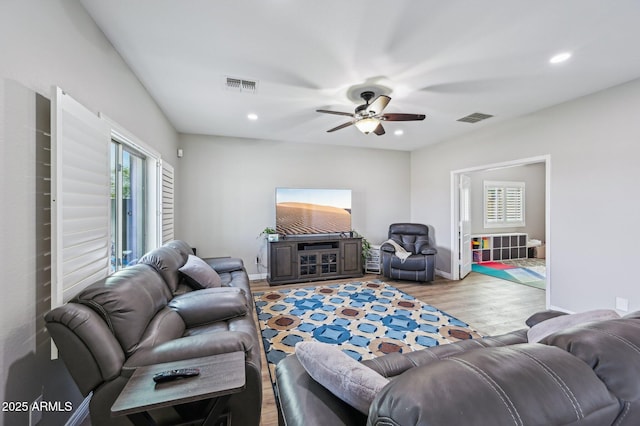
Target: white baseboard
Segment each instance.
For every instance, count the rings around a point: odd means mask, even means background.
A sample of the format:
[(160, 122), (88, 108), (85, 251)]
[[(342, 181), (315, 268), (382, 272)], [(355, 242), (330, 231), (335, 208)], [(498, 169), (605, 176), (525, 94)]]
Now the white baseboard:
[(267, 273), (260, 273), (258, 274), (248, 274), (249, 279), (250, 281), (265, 280), (267, 277)]
[(549, 310), (553, 310), (563, 312), (570, 314), (576, 313), (575, 312), (568, 310), (564, 308), (559, 307), (552, 305), (551, 304), (548, 308)]
[(436, 269), (435, 271), (435, 275), (437, 275), (447, 279), (451, 281), (452, 277), (451, 273), (446, 272)]
[(92, 396), (91, 392), (81, 403), (68, 420), (65, 424), (65, 426), (80, 426), (89, 416), (89, 404)]

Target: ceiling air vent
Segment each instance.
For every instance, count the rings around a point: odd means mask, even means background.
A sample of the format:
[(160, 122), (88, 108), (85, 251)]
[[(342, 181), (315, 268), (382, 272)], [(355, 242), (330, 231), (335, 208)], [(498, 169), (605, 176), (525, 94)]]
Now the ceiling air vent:
[(258, 82), (254, 80), (242, 79), (241, 78), (229, 77), (227, 75), (226, 79), (225, 86), (227, 90), (249, 93), (255, 93), (257, 89)]
[(462, 122), (473, 123), (475, 123), (493, 117), (493, 115), (486, 114), (480, 113), (473, 113), (469, 115), (461, 118), (456, 121)]

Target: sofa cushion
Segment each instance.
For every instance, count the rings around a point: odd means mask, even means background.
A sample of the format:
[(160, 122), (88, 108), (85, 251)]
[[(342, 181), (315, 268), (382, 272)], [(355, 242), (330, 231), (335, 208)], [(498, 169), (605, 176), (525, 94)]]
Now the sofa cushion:
[[(640, 401), (640, 319), (624, 318), (585, 324), (558, 332), (545, 338), (540, 342), (547, 345), (559, 347), (585, 362), (618, 398), (624, 401), (635, 401), (637, 405)], [(640, 424), (640, 405), (636, 407), (635, 417), (639, 422), (630, 424)]]
[(220, 287), (222, 283), (221, 279), (217, 272), (208, 265), (208, 264), (198, 257), (194, 255), (188, 255), (187, 261), (179, 270), (184, 277), (188, 285), (197, 290), (205, 288), (209, 288)]
[(101, 315), (127, 355), (134, 352), (143, 334), (151, 320), (167, 303), (171, 296), (163, 280), (154, 269), (147, 265), (138, 264), (119, 271), (108, 277), (89, 286), (77, 295), (72, 301), (88, 306)]
[(556, 332), (581, 324), (590, 322), (601, 321), (620, 318), (616, 311), (607, 309), (601, 309), (566, 315), (557, 316), (541, 322), (535, 325), (528, 330), (527, 335), (529, 343), (535, 343)]
[(166, 306), (153, 317), (143, 334), (137, 347), (135, 352), (150, 348), (171, 340), (179, 338), (183, 336), (186, 328), (184, 321), (175, 311)]
[(389, 380), (373, 370), (360, 363), (343, 352), (337, 346), (316, 342), (298, 342), (295, 348), (296, 355), (305, 369), (311, 377), (339, 398), (363, 413), (368, 413), (370, 404), (381, 389), (386, 386)]
[(405, 260), (402, 259), (394, 255), (391, 259), (390, 264), (392, 268), (400, 269), (407, 271), (424, 271), (426, 268), (426, 258), (422, 255), (411, 255)]
[(582, 425), (596, 426), (613, 424), (621, 408), (619, 402), (586, 364), (570, 354), (560, 349), (539, 344), (525, 344), (473, 350), (424, 366), (414, 368), (395, 378), (381, 390), (372, 403), (368, 421), (369, 425)]
[(178, 270), (187, 262), (188, 255), (170, 247), (159, 247), (144, 255), (138, 262), (139, 263), (150, 265), (161, 275), (172, 294), (177, 291), (181, 278), (180, 274)]
[(179, 314), (188, 328), (225, 320), (245, 315), (248, 311), (247, 300), (243, 290), (229, 287), (222, 287), (199, 290), (177, 296), (170, 301), (168, 306)]
[(194, 254), (193, 248), (187, 243), (181, 240), (173, 240), (164, 244), (163, 246), (172, 248), (180, 252), (185, 255)]

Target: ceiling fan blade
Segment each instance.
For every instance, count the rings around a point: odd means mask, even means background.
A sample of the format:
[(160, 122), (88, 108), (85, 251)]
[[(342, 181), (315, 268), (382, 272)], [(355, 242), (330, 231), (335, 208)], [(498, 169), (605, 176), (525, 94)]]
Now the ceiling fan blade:
[(327, 130), (327, 132), (331, 132), (339, 130), (354, 124), (354, 121), (352, 121), (343, 124), (331, 129)]
[(366, 108), (366, 113), (379, 114), (385, 109), (386, 105), (387, 106), (391, 99), (389, 96), (384, 95), (380, 95)]
[(382, 125), (383, 124), (378, 124), (378, 126), (374, 129), (373, 133), (374, 133), (379, 136), (385, 134), (385, 131)]
[(319, 109), (320, 110), (316, 110), (317, 112), (331, 114), (337, 115), (354, 117), (355, 115), (356, 114), (345, 112), (335, 111)]
[(424, 120), (426, 115), (420, 114), (415, 114), (393, 113), (389, 113), (378, 117), (382, 120), (389, 121), (411, 121)]

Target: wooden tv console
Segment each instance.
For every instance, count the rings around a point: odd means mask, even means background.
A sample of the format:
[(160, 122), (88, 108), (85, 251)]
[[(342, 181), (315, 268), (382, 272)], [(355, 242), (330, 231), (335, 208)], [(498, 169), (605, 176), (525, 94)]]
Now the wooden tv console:
[(287, 237), (278, 241), (269, 242), (269, 268), (267, 280), (270, 285), (354, 277), (363, 277), (362, 238), (358, 237), (345, 237), (311, 236), (309, 237)]

